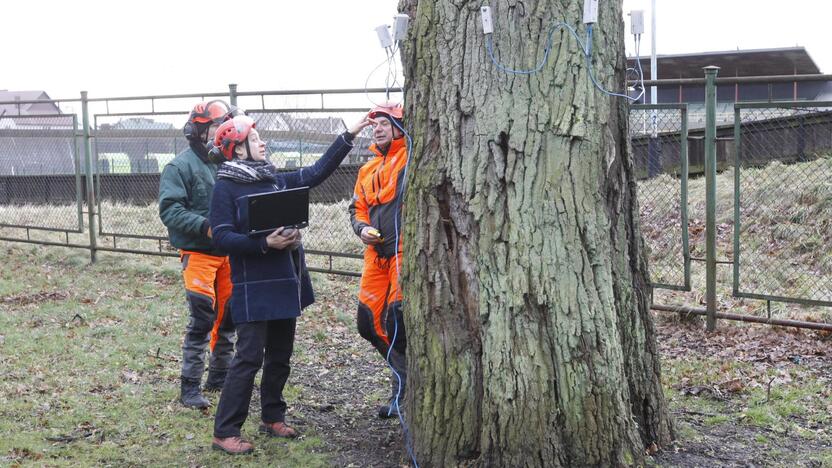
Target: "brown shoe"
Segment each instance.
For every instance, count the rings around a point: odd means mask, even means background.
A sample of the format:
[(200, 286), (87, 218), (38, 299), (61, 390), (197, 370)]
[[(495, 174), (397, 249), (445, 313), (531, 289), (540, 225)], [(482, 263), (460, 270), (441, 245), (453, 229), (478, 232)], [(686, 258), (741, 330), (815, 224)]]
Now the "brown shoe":
[(259, 431), (274, 437), (289, 438), (297, 438), (298, 434), (296, 430), (289, 426), (285, 422), (263, 423), (259, 426)]
[(228, 454), (234, 455), (247, 454), (253, 452), (253, 444), (245, 440), (238, 436), (232, 436), (234, 437), (220, 438), (214, 437), (212, 441), (212, 447), (213, 449), (222, 451)]

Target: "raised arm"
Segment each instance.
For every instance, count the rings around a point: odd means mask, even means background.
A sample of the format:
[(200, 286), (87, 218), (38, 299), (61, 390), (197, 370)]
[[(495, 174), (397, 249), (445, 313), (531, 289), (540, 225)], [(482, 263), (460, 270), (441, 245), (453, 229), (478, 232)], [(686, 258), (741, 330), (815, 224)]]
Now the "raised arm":
[(304, 186), (314, 187), (320, 184), (335, 171), (342, 161), (353, 147), (353, 139), (366, 127), (375, 122), (367, 116), (364, 116), (364, 118), (354, 125), (347, 131), (338, 136), (319, 160), (312, 166), (288, 173), (282, 175), (286, 184), (285, 189)]

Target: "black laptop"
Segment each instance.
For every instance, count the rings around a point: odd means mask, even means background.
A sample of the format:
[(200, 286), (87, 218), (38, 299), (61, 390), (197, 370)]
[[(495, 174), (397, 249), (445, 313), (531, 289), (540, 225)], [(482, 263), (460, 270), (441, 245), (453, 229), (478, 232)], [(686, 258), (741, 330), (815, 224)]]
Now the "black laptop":
[(303, 228), (308, 226), (309, 214), (309, 187), (302, 187), (292, 189), (249, 195), (247, 199), (248, 216), (249, 222), (247, 235), (255, 235), (265, 233), (270, 233), (281, 227)]

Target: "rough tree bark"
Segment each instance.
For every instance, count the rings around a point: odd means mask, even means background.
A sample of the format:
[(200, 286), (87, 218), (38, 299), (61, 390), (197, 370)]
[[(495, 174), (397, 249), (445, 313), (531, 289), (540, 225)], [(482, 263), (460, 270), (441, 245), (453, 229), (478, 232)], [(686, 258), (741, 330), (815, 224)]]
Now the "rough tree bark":
[[(403, 55), (406, 76), (405, 115), (413, 140), (405, 213), (403, 282), (410, 372), (407, 418), (418, 462), (423, 466), (615, 466), (641, 463), (647, 447), (669, 443), (674, 434), (661, 388), (659, 359), (648, 303), (646, 264), (638, 225), (635, 178), (628, 150), (626, 103), (593, 89), (579, 45), (566, 31), (557, 32), (549, 61), (541, 72), (530, 76), (513, 75), (497, 70), (488, 57), (479, 14), (480, 0), (402, 0), (401, 10), (414, 18)], [(508, 68), (532, 68), (542, 56), (547, 30), (554, 21), (565, 21), (584, 36), (581, 0), (506, 0), (493, 3), (495, 56)], [(593, 73), (607, 89), (622, 90), (625, 66), (621, 0), (603, 0), (593, 39)]]

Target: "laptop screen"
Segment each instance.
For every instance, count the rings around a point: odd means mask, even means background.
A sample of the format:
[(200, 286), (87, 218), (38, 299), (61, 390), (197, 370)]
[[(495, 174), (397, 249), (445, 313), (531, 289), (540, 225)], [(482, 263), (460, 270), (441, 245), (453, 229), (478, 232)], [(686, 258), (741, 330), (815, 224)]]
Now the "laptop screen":
[(249, 234), (255, 234), (273, 231), (280, 227), (294, 227), (298, 228), (307, 226), (309, 217), (309, 186), (294, 189), (250, 195), (248, 198)]

